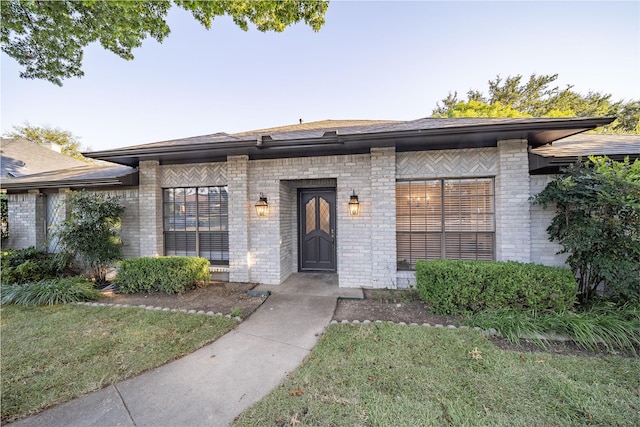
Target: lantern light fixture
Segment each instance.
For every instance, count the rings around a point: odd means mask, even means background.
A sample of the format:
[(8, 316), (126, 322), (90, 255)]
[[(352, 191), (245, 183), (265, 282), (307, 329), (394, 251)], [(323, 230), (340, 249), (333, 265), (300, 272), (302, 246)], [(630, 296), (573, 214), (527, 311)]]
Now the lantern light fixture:
[(359, 215), (360, 205), (358, 198), (357, 194), (356, 196), (354, 189), (353, 191), (352, 189), (353, 193), (350, 197), (349, 203), (348, 204), (349, 210), (349, 214), (352, 216), (357, 216)]
[(255, 204), (256, 211), (258, 216), (263, 217), (267, 216), (269, 211), (269, 205), (268, 207), (267, 196), (266, 198), (262, 192), (261, 191), (259, 201)]

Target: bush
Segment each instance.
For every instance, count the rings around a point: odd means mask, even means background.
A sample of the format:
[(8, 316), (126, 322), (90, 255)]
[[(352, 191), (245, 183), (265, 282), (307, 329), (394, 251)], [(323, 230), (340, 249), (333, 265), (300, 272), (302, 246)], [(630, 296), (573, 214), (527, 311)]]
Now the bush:
[(124, 210), (118, 198), (99, 193), (81, 191), (72, 193), (68, 200), (69, 206), (69, 215), (67, 219), (56, 227), (54, 235), (58, 237), (63, 248), (68, 252), (78, 256), (79, 261), (83, 263), (97, 282), (102, 283), (106, 281), (106, 274), (108, 267), (122, 258), (122, 243), (119, 236), (119, 232), (121, 223), (120, 216)]
[(570, 309), (576, 301), (577, 287), (576, 282), (570, 270), (561, 268), (515, 262), (459, 261), (446, 260), (432, 261), (419, 260), (416, 265), (417, 293), (424, 302), (431, 304), (434, 312), (444, 314), (467, 314), (487, 309), (520, 308), (535, 310), (550, 310), (561, 313)]
[(533, 202), (544, 207), (555, 207), (555, 214), (547, 230), (550, 240), (561, 244), (561, 253), (568, 253), (567, 262), (578, 279), (581, 301), (585, 302), (597, 297), (601, 291), (610, 298), (614, 298), (619, 302), (640, 302), (640, 160), (636, 159), (633, 163), (627, 158), (620, 163), (604, 157), (590, 157), (587, 162), (579, 162), (566, 169), (533, 198)]
[(208, 284), (210, 280), (208, 260), (200, 257), (145, 257), (141, 258), (124, 260), (120, 265), (115, 281), (123, 293), (162, 291), (170, 294), (183, 292), (188, 288), (200, 284)]
[(2, 251), (1, 261), (2, 273), (2, 278), (1, 280), (3, 284), (21, 284), (55, 278), (60, 276), (68, 270), (71, 260), (69, 255), (62, 253), (47, 253), (41, 250), (31, 247), (26, 249)]
[(45, 279), (34, 283), (20, 284), (2, 285), (1, 290), (2, 295), (1, 300), (3, 304), (12, 304), (29, 306), (38, 305), (49, 305), (82, 301), (91, 300), (100, 298), (101, 294), (93, 288), (93, 284), (85, 278), (81, 276), (74, 276), (76, 277)]
[(494, 328), (503, 336), (513, 342), (520, 343), (521, 338), (528, 337), (544, 347), (542, 337), (557, 334), (568, 338), (584, 348), (596, 350), (600, 344), (612, 353), (620, 350), (624, 350), (636, 353), (640, 345), (640, 307), (629, 304), (618, 306), (610, 303), (602, 302), (601, 303), (577, 312), (569, 312), (560, 314), (549, 312), (525, 312), (521, 310), (505, 309), (494, 311), (485, 311), (474, 315), (466, 322), (471, 326), (477, 326), (485, 329)]

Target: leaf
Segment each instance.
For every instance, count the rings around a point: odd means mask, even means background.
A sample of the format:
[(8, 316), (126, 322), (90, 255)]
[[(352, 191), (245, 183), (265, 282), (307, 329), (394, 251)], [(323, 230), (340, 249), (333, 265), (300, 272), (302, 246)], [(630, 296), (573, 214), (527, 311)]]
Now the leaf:
[(299, 396), (303, 394), (304, 394), (304, 388), (301, 388), (299, 389), (292, 390), (288, 393), (290, 393), (290, 396)]

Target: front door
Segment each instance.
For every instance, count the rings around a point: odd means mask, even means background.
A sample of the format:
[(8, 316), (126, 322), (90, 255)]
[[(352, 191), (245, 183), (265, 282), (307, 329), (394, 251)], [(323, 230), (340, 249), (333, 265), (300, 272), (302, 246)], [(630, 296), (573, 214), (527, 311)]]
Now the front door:
[(311, 270), (336, 271), (335, 216), (335, 209), (336, 195), (334, 189), (300, 189), (299, 194), (299, 247), (300, 271)]

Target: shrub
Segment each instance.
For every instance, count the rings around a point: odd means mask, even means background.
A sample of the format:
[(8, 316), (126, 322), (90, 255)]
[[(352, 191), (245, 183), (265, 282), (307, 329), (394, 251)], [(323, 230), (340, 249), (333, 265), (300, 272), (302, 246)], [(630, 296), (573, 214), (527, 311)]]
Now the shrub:
[(640, 160), (617, 162), (604, 157), (590, 157), (587, 162), (579, 162), (564, 170), (562, 174), (548, 184), (545, 189), (533, 198), (533, 202), (544, 207), (555, 207), (555, 214), (547, 230), (550, 240), (561, 244), (561, 253), (568, 253), (567, 262), (578, 279), (581, 301), (587, 301), (596, 297), (600, 286), (604, 285), (604, 294), (619, 301), (631, 301), (640, 302)]
[(2, 278), (1, 280), (3, 284), (11, 284), (15, 283), (22, 284), (31, 282), (35, 282), (60, 276), (68, 270), (71, 259), (69, 255), (62, 253), (47, 253), (41, 250), (32, 247), (25, 249), (3, 251), (1, 256)]
[(208, 284), (210, 279), (209, 270), (209, 260), (198, 257), (145, 257), (141, 258), (124, 260), (120, 265), (115, 281), (123, 293), (162, 291), (170, 294), (183, 292), (188, 288), (200, 284)]
[(55, 234), (60, 240), (62, 247), (67, 251), (77, 256), (95, 278), (97, 282), (105, 282), (107, 267), (122, 259), (122, 244), (119, 236), (120, 224), (120, 216), (124, 210), (118, 198), (103, 194), (81, 191), (73, 192), (69, 198), (69, 217), (57, 227)]
[(499, 309), (507, 307), (564, 312), (572, 307), (576, 298), (576, 282), (570, 270), (561, 268), (515, 262), (461, 261), (444, 260), (434, 261), (421, 261), (416, 264), (417, 293), (423, 301), (432, 305), (434, 312), (444, 314), (455, 314), (476, 312), (488, 309)]
[(101, 294), (93, 288), (93, 284), (85, 278), (81, 276), (74, 276), (76, 277), (45, 279), (34, 283), (20, 284), (2, 285), (1, 290), (2, 295), (1, 300), (3, 304), (12, 304), (29, 306), (38, 305), (49, 305), (82, 301), (91, 300), (100, 298)]

